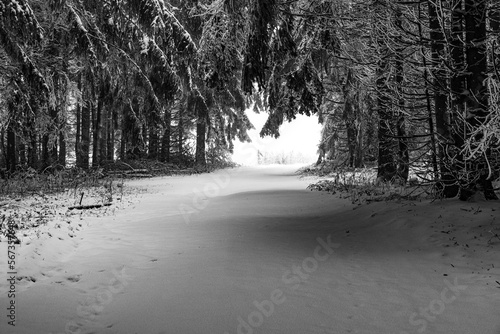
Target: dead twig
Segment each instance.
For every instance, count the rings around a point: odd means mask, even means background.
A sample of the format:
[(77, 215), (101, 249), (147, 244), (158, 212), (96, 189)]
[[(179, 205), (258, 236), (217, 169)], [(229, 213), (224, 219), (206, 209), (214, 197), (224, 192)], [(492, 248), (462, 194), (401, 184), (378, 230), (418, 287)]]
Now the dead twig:
[(85, 205), (80, 205), (68, 207), (68, 210), (74, 210), (72, 209), (82, 210), (87, 209), (98, 208), (106, 206), (110, 206), (112, 204), (110, 203), (103, 203), (105, 204), (101, 204)]

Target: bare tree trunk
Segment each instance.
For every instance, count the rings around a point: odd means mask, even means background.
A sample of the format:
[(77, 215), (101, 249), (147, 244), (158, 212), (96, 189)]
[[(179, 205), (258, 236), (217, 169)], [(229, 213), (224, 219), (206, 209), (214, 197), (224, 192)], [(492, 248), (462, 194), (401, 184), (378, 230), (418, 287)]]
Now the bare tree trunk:
[(103, 101), (100, 95), (97, 101), (97, 108), (95, 108), (94, 124), (93, 129), (93, 143), (92, 162), (92, 166), (95, 167), (99, 166), (101, 162), (100, 150), (100, 146), (102, 133), (102, 115)]
[[(465, 0), (466, 61), (467, 66), (466, 71), (467, 73), (466, 80), (468, 92), (468, 97), (466, 101), (467, 113), (467, 123), (474, 129), (481, 127), (486, 121), (488, 114), (489, 116), (488, 88), (486, 80), (487, 76), (487, 33), (486, 26), (487, 8), (488, 2), (481, 0)], [(498, 199), (493, 189), (492, 182), (492, 174), (489, 173), (487, 160), (491, 160), (489, 149), (484, 152), (486, 156), (477, 161), (470, 161), (468, 170), (474, 173), (478, 173), (478, 175), (472, 175), (474, 180), (477, 176), (477, 183), (482, 187), (486, 199)], [(470, 183), (465, 190), (470, 190), (461, 192), (461, 199), (467, 199), (469, 191), (474, 191), (476, 185)], [(479, 135), (472, 139), (479, 142), (482, 138), (482, 135)]]
[(164, 162), (170, 162), (170, 152), (171, 138), (170, 140), (171, 134), (171, 110), (170, 108), (171, 104), (169, 104), (165, 110), (164, 119), (165, 126), (162, 139), (161, 152), (161, 160)]
[(99, 152), (100, 162), (102, 162), (106, 160), (108, 155), (107, 152), (107, 143), (109, 124), (108, 125), (109, 117), (109, 109), (107, 105), (103, 104), (103, 108), (101, 118), (101, 131), (99, 141)]
[(12, 173), (15, 172), (17, 165), (16, 135), (14, 127), (11, 120), (7, 127), (7, 137), (6, 160), (6, 167), (8, 171)]
[(46, 168), (46, 167), (50, 166), (50, 159), (49, 146), (48, 148), (49, 142), (49, 136), (48, 134), (44, 134), (42, 138), (41, 147), (42, 145), (42, 169)]
[(364, 123), (361, 116), (361, 112), (359, 109), (359, 104), (356, 108), (358, 109), (357, 113), (359, 116), (359, 121), (356, 125), (356, 138), (357, 140), (355, 154), (354, 167), (356, 168), (360, 168), (364, 166), (364, 137), (363, 135)]
[(37, 141), (38, 135), (35, 126), (35, 120), (37, 116), (37, 109), (34, 109), (34, 116), (28, 113), (27, 120), (27, 129), (28, 133), (27, 138), (29, 140), (28, 153), (28, 165), (32, 168), (37, 169), (39, 168), (38, 163), (38, 139)]
[(202, 168), (206, 168), (206, 138), (207, 120), (207, 116), (208, 110), (207, 112), (206, 106), (202, 106), (200, 102), (195, 104), (198, 106), (196, 107), (197, 117), (197, 129), (196, 148), (195, 161), (196, 167)]
[(422, 63), (424, 68), (423, 73), (424, 90), (426, 106), (428, 117), (428, 128), (430, 136), (431, 152), (431, 161), (434, 175), (433, 180), (437, 180), (439, 176), (439, 171), (437, 159), (437, 146), (435, 133), (434, 120), (434, 116), (432, 111), (431, 96), (429, 88), (429, 68), (426, 57), (425, 52), (425, 41), (423, 33), (422, 24), (423, 20), (422, 17), (422, 13), (421, 2), (418, 5), (418, 27), (420, 47), (422, 58)]
[(53, 139), (52, 143), (48, 142), (51, 147), (49, 147), (50, 156), (49, 161), (49, 165), (51, 165), (58, 162), (58, 129), (58, 111), (57, 107), (53, 108), (50, 108), (50, 110), (51, 122), (52, 122), (50, 131), (52, 132)]
[(27, 162), (26, 155), (26, 146), (24, 142), (22, 142), (21, 138), (17, 137), (18, 146), (19, 158), (18, 157), (19, 165), (21, 166), (25, 166)]
[(358, 102), (356, 98), (358, 93), (357, 88), (355, 84), (353, 74), (351, 68), (347, 72), (345, 85), (343, 87), (343, 96), (344, 102), (343, 115), (343, 120), (345, 124), (347, 137), (347, 144), (349, 157), (348, 162), (349, 167), (356, 167), (356, 155), (358, 140), (357, 131), (356, 126), (357, 116), (355, 111), (357, 107), (356, 104)]
[(379, 143), (378, 158), (378, 169), (377, 178), (383, 181), (391, 181), (395, 176), (397, 171), (394, 156), (394, 147), (392, 131), (392, 114), (388, 107), (389, 100), (386, 95), (387, 86), (383, 74), (385, 71), (385, 65), (381, 60), (377, 82), (377, 100), (379, 120), (378, 129), (378, 139)]
[[(404, 112), (405, 108), (404, 89), (403, 85), (404, 77), (404, 49), (401, 45), (402, 41), (397, 39), (395, 42), (396, 46), (395, 51), (395, 75), (396, 97), (397, 101), (396, 105), (397, 111), (395, 112), (396, 118), (396, 130), (398, 145), (397, 175), (404, 184), (408, 181), (409, 173), (409, 163), (410, 165), (409, 157), (408, 140), (406, 130), (406, 121)], [(401, 16), (402, 16), (401, 10), (398, 6), (395, 13), (395, 24), (397, 27), (402, 26)], [(398, 33), (399, 39), (402, 39), (400, 34)]]
[(81, 137), (80, 148), (77, 154), (77, 166), (84, 169), (89, 169), (90, 144), (91, 112), (92, 104), (89, 100), (86, 105), (82, 104), (81, 107)]
[(121, 160), (126, 160), (127, 142), (127, 134), (125, 128), (128, 106), (124, 105), (122, 112), (122, 117), (120, 131), (120, 148), (119, 155)]
[(158, 153), (159, 139), (157, 131), (158, 130), (154, 127), (150, 127), (149, 132), (148, 158), (150, 159), (157, 160), (158, 158)]
[[(77, 101), (76, 110), (76, 123), (75, 127), (76, 132), (75, 139), (75, 145), (76, 167), (80, 167), (81, 163), (80, 158), (81, 160), (81, 116), (82, 110), (81, 106), (82, 102), (81, 101)], [(80, 75), (78, 78), (78, 88), (82, 93), (82, 79)]]
[(66, 157), (67, 153), (66, 148), (65, 127), (66, 123), (64, 121), (61, 126), (61, 127), (59, 135), (59, 157), (58, 161), (61, 166), (65, 167), (66, 165)]
[[(384, 39), (387, 34), (387, 27), (381, 26), (375, 31), (378, 49), (379, 49), (377, 69), (376, 71), (377, 105), (378, 116), (379, 120), (378, 125), (378, 139), (379, 143), (378, 158), (378, 169), (377, 178), (384, 182), (393, 180), (397, 172), (394, 143), (393, 127), (393, 115), (390, 106), (390, 90), (388, 84), (389, 65), (388, 60), (389, 50)], [(383, 17), (387, 8), (379, 3), (374, 10)]]
[(115, 149), (114, 145), (115, 141), (115, 132), (114, 123), (113, 112), (110, 111), (108, 115), (108, 126), (106, 143), (107, 145), (107, 160), (110, 161), (114, 161), (115, 155)]
[[(450, 171), (458, 175), (459, 171), (465, 168), (463, 155), (461, 153), (464, 143), (465, 137), (464, 128), (461, 120), (464, 114), (465, 108), (466, 91), (465, 72), (465, 53), (464, 8), (464, 4), (463, 0), (452, 0), (451, 7), (451, 28), (450, 51), (453, 69), (450, 80), (451, 99), (450, 102), (451, 110), (450, 121), (452, 133), (453, 151), (456, 152), (452, 158), (453, 167)], [(460, 189), (459, 180), (455, 177), (450, 177), (449, 184), (445, 186), (445, 197), (454, 197), (459, 193)]]
[[(1, 127), (0, 132), (0, 145), (1, 149), (0, 162), (0, 167), (3, 168), (7, 169), (7, 156), (6, 149), (5, 136), (6, 138), (5, 131), (5, 127)], [(2, 177), (3, 179), (3, 174)]]
[(441, 61), (445, 59), (444, 50), (445, 37), (440, 23), (444, 18), (440, 17), (441, 9), (438, 5), (442, 3), (438, 1), (430, 1), (428, 3), (431, 49), (431, 72), (434, 78), (432, 86), (434, 99), (434, 103), (436, 126), (436, 130), (438, 137), (438, 152), (440, 172), (440, 186), (443, 197), (449, 198), (457, 195), (456, 181), (450, 170), (450, 162), (446, 153), (449, 144), (451, 140), (450, 125), (449, 115), (447, 111), (447, 77)]
[(148, 133), (149, 133), (148, 128), (145, 123), (144, 121), (141, 125), (140, 130), (140, 136), (139, 147), (141, 152), (141, 156), (146, 157), (147, 157), (148, 149), (148, 144), (147, 140), (149, 139)]
[(178, 109), (178, 115), (179, 119), (178, 124), (178, 150), (179, 158), (182, 159), (183, 149), (183, 143), (184, 137), (183, 139), (184, 125), (184, 119), (183, 121), (184, 114), (183, 110), (184, 104), (181, 102)]

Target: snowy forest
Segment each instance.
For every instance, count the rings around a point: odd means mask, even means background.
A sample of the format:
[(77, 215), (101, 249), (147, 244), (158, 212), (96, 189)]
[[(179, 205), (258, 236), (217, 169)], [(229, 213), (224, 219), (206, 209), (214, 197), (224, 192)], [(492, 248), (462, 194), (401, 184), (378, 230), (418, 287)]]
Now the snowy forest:
[[(500, 333), (500, 17), (500, 0), (0, 0), (0, 274), (0, 333), (119, 334), (213, 333), (260, 334), (417, 333), (440, 334)], [(289, 150), (273, 150), (285, 142)]]
[(439, 196), (468, 198), (479, 190), (488, 199), (497, 199), (491, 180), (498, 178), (500, 167), (500, 2), (492, 0), (441, 0), (419, 1), (385, 0), (99, 0), (1, 0), (0, 5), (0, 163), (5, 175), (30, 170), (42, 171), (69, 166), (85, 169), (101, 166), (117, 160), (148, 159), (193, 166), (203, 170), (208, 165), (230, 160), (235, 140), (249, 141), (247, 131), (253, 127), (245, 113), (248, 108), (269, 114), (260, 135), (278, 137), (280, 126), (300, 114), (318, 118), (323, 127), (318, 163), (324, 158), (346, 167), (376, 166), (379, 181), (406, 183), (413, 169), (425, 180), (435, 184)]

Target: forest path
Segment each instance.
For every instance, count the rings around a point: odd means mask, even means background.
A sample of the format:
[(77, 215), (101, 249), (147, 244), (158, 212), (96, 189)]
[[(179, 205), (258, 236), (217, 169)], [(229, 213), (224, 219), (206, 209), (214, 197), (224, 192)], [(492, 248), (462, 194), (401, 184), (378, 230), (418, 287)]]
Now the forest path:
[(461, 210), (459, 202), (425, 203), (377, 203), (356, 208), (346, 201), (326, 193), (310, 192), (305, 189), (310, 182), (294, 175), (295, 165), (239, 168), (210, 174), (158, 178), (129, 182), (150, 189), (134, 207), (117, 212), (115, 216), (93, 219), (76, 240), (68, 241), (58, 260), (43, 264), (43, 280), (21, 290), (17, 299), (17, 327), (7, 327), (4, 314), (0, 323), (0, 333), (113, 333), (128, 334), (267, 333), (271, 334), (310, 333), (477, 333), (500, 334), (500, 284), (496, 286), (495, 280), (499, 280), (499, 245), (491, 247), (474, 242), (471, 233), (460, 225), (481, 219), (488, 222), (499, 218), (489, 207), (478, 214)]

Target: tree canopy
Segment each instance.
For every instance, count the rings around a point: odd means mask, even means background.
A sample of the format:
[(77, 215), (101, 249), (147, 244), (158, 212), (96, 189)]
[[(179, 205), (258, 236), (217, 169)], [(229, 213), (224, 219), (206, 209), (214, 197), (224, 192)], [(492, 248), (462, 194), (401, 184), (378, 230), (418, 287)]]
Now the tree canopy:
[(466, 198), (476, 191), (483, 191), (487, 198), (496, 198), (491, 183), (499, 174), (500, 5), (492, 0), (452, 0), (413, 2), (378, 0), (293, 0), (103, 0), (3, 0), (0, 4), (0, 117), (1, 165), (11, 172), (28, 167), (40, 170), (53, 166), (74, 163), (81, 168), (95, 167), (119, 159), (146, 158), (203, 167), (227, 157), (232, 152), (234, 140), (249, 141), (247, 130), (253, 128), (245, 112), (251, 105), (269, 115), (260, 135), (279, 137), (279, 126), (300, 114), (317, 117), (324, 127), (318, 150), (339, 166), (361, 167), (372, 164), (377, 166), (379, 180), (386, 182), (407, 182), (410, 168), (435, 185), (440, 196)]

